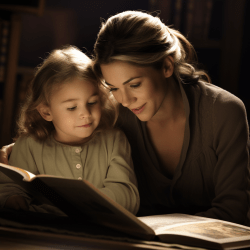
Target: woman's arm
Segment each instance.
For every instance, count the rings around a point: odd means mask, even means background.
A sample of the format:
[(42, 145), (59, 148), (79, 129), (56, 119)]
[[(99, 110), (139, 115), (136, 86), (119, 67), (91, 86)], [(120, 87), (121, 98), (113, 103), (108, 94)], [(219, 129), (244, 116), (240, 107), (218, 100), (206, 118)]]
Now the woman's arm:
[(0, 162), (5, 164), (9, 164), (8, 159), (12, 151), (12, 149), (14, 145), (14, 143), (7, 145), (2, 147), (0, 150)]
[(248, 147), (249, 135), (249, 130), (245, 108), (243, 103), (239, 99), (227, 96), (216, 100), (214, 104), (213, 127), (213, 148), (218, 159), (213, 171), (213, 181), (215, 196), (212, 202), (212, 208), (205, 212), (199, 213), (198, 215), (220, 219), (235, 222), (241, 224), (248, 224), (249, 222), (247, 216), (249, 209), (249, 151)]
[[(27, 210), (28, 206), (32, 200), (29, 192), (16, 183), (7, 176), (0, 171), (0, 207), (5, 207), (7, 208)], [(9, 164), (29, 170), (30, 165), (35, 166), (33, 159), (31, 155), (29, 144), (26, 139), (21, 138), (16, 141), (17, 142), (3, 147), (0, 152), (1, 158), (1, 162), (4, 158), (5, 163)], [(11, 152), (10, 160), (7, 159)]]

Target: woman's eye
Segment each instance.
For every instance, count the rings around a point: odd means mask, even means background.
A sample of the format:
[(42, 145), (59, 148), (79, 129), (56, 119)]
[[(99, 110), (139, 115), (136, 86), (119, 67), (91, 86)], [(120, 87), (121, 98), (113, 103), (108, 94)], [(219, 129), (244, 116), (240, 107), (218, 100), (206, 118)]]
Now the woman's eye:
[(66, 109), (70, 111), (71, 111), (75, 110), (77, 106), (69, 108)]
[(141, 84), (142, 83), (137, 83), (139, 84), (130, 85), (131, 88), (136, 88), (140, 86)]
[(118, 89), (116, 88), (110, 88), (109, 91), (112, 92), (116, 91)]

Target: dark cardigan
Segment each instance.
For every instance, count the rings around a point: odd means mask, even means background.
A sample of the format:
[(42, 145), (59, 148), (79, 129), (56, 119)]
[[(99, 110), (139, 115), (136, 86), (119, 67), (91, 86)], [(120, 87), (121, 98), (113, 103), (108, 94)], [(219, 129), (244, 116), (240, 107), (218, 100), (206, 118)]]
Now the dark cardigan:
[(164, 169), (159, 163), (147, 132), (146, 122), (142, 122), (129, 110), (120, 105), (119, 125), (125, 133), (131, 145), (133, 161), (138, 182), (141, 201), (141, 205), (138, 216), (143, 215), (171, 213), (185, 213), (225, 220), (245, 225), (250, 225), (247, 216), (249, 209), (250, 192), (249, 187), (249, 153), (247, 145), (249, 136), (249, 131), (246, 113), (244, 105), (240, 99), (228, 92), (211, 84), (200, 82), (196, 84), (187, 84), (179, 83), (185, 108), (186, 118), (186, 123), (184, 139), (180, 160), (172, 179), (164, 174)]

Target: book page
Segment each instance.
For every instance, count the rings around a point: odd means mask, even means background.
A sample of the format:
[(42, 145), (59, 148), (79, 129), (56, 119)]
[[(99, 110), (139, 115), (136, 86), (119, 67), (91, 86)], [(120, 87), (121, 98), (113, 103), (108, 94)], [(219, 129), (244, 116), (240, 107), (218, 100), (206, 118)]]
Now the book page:
[(158, 236), (162, 239), (166, 239), (168, 238), (161, 235), (175, 235), (186, 236), (194, 238), (201, 239), (206, 241), (213, 242), (221, 244), (226, 243), (244, 241), (244, 244), (250, 245), (250, 228), (248, 227), (225, 221), (219, 220), (196, 216), (181, 214), (170, 214), (166, 215), (160, 215), (143, 217), (139, 217), (139, 219), (152, 228)]
[[(67, 214), (72, 216), (80, 221), (84, 221), (88, 220), (92, 222), (106, 226), (137, 236), (147, 239), (151, 239), (155, 237), (153, 230), (145, 224), (138, 220), (136, 216), (131, 213), (123, 207), (105, 195), (86, 180), (78, 180), (47, 176), (43, 176), (39, 175), (32, 182), (42, 189), (46, 194), (51, 196), (51, 200), (58, 201), (56, 205)], [(42, 183), (54, 191), (52, 192), (48, 189), (46, 192), (46, 188)], [(39, 184), (38, 180), (43, 182)], [(56, 197), (58, 195), (61, 197)]]
[[(20, 181), (21, 176), (23, 180), (25, 181), (29, 181), (36, 176), (30, 172), (20, 168), (8, 165), (1, 163), (0, 164), (0, 171), (2, 172), (14, 181)], [(15, 173), (18, 173), (20, 176), (19, 176)]]
[(162, 215), (156, 215), (152, 216), (138, 217), (141, 221), (150, 226), (155, 232), (159, 232), (164, 229), (170, 227), (174, 225), (174, 226), (185, 223), (190, 223), (207, 220), (207, 218), (195, 216), (192, 216), (184, 214), (164, 214)]

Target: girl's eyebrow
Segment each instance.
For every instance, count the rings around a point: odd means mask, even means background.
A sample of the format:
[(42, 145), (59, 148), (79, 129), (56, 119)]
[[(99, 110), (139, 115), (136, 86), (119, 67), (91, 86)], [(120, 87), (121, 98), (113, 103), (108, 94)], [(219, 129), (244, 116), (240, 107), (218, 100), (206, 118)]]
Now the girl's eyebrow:
[[(71, 99), (67, 99), (61, 102), (62, 103), (76, 101), (80, 99), (78, 98), (69, 98)], [(100, 96), (99, 95), (98, 93), (94, 93), (94, 94), (89, 97), (91, 98), (96, 96)]]
[[(136, 76), (138, 77), (133, 77), (125, 81), (123, 84), (124, 85), (137, 78), (140, 78), (142, 76)], [(114, 86), (113, 85), (105, 81), (106, 84), (110, 86)]]

